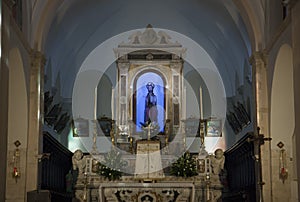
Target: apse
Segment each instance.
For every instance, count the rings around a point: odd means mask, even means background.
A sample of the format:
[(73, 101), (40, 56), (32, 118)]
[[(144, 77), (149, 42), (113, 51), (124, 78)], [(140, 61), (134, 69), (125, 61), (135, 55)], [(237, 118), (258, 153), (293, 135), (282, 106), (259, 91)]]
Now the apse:
[(148, 93), (146, 86), (149, 82), (151, 82), (155, 85), (153, 91), (157, 98), (157, 112), (158, 110), (157, 118), (160, 129), (160, 131), (163, 131), (164, 126), (165, 108), (165, 86), (162, 77), (156, 73), (152, 72), (146, 72), (137, 78), (135, 89), (136, 95), (136, 107), (135, 105), (136, 113), (136, 121), (135, 119), (136, 127), (136, 131), (142, 131), (141, 128), (141, 123), (145, 122), (144, 118), (145, 108), (145, 100)]

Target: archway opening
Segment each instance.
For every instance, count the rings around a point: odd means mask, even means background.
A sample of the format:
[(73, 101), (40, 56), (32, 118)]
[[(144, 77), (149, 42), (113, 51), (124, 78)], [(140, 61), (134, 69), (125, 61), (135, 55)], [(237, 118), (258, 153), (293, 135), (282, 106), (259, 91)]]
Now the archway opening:
[(141, 123), (145, 124), (147, 117), (146, 119), (147, 114), (146, 107), (146, 100), (148, 92), (147, 85), (150, 82), (154, 84), (153, 92), (157, 99), (156, 101), (157, 115), (157, 122), (161, 131), (163, 131), (164, 127), (165, 113), (165, 105), (166, 107), (165, 100), (165, 92), (166, 90), (165, 85), (166, 87), (165, 79), (163, 79), (163, 75), (161, 75), (158, 71), (148, 70), (142, 72), (138, 74), (134, 81), (133, 110), (134, 108), (133, 114), (133, 118), (134, 122), (136, 125), (136, 131), (140, 132), (142, 130), (141, 127)]
[[(284, 189), (285, 193), (289, 193), (289, 197), (293, 195), (290, 191), (296, 189), (296, 185), (294, 188), (290, 189), (290, 186), (285, 186), (281, 183), (279, 183), (280, 179), (276, 173), (280, 167), (283, 162), (289, 171), (290, 177), (287, 178), (287, 184), (289, 184), (293, 174), (292, 169), (293, 163), (288, 159), (292, 158), (295, 148), (293, 141), (295, 125), (295, 116), (294, 105), (293, 68), (292, 49), (289, 45), (285, 44), (279, 50), (276, 60), (274, 69), (274, 73), (272, 85), (271, 98), (271, 107), (270, 130), (272, 138), (272, 149), (273, 153), (277, 153), (281, 150), (277, 146), (281, 141), (284, 145), (283, 149), (286, 151), (286, 158), (279, 160), (273, 161), (272, 165), (274, 174), (273, 175), (274, 189)], [(278, 193), (274, 193), (275, 197), (279, 197)], [(277, 158), (279, 159), (279, 153)]]
[[(7, 146), (8, 152), (13, 152), (15, 148), (14, 142), (18, 140), (21, 144), (20, 151), (20, 156), (25, 156), (26, 152), (25, 148), (27, 147), (28, 121), (28, 104), (26, 84), (25, 78), (23, 61), (19, 49), (15, 48), (9, 52), (9, 58), (8, 62), (9, 66), (9, 81), (8, 98), (9, 102), (8, 111), (8, 139)], [(13, 189), (8, 189), (6, 193), (6, 197), (11, 200), (13, 200), (17, 198), (24, 197), (26, 193), (24, 188), (27, 179), (23, 177), (18, 180), (18, 185), (13, 178), (7, 178), (7, 186), (15, 186), (19, 191), (17, 195)], [(20, 173), (26, 173), (26, 168), (25, 164), (20, 164)], [(10, 176), (12, 168), (9, 162), (7, 172), (7, 176)]]

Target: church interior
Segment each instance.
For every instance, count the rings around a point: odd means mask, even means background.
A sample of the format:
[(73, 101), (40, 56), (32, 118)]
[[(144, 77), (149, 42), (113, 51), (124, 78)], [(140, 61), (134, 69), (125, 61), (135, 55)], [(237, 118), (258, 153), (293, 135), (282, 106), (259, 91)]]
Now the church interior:
[(300, 125), (296, 124), (300, 118), (300, 58), (300, 2), (296, 0), (171, 0), (126, 0), (101, 1), (97, 0), (1, 0), (1, 4), (0, 127), (0, 158), (0, 201), (11, 202), (31, 201), (148, 202), (243, 202), (264, 201), (268, 202), (299, 201), (298, 169), (300, 152)]

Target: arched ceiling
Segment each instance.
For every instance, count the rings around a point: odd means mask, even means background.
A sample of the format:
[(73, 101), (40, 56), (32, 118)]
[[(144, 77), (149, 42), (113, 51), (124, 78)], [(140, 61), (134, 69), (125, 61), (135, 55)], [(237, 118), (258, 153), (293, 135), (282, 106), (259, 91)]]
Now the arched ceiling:
[(239, 81), (242, 86), (245, 61), (248, 61), (251, 50), (249, 37), (242, 19), (237, 9), (232, 1), (208, 0), (188, 0), (184, 1), (176, 0), (154, 0), (150, 1), (140, 0), (129, 0), (125, 1), (119, 0), (71, 0), (69, 1), (62, 1), (55, 14), (53, 20), (50, 24), (49, 32), (43, 32), (44, 44), (44, 51), (48, 60), (51, 61), (53, 84), (59, 71), (61, 78), (62, 93), (63, 97), (71, 97), (74, 81), (79, 68), (84, 60), (90, 52), (107, 39), (123, 32), (135, 29), (145, 28), (147, 24), (151, 24), (155, 27), (175, 31), (187, 36), (199, 44), (210, 56), (218, 68), (224, 82), (227, 96), (235, 95), (236, 88), (236, 74), (240, 77)]

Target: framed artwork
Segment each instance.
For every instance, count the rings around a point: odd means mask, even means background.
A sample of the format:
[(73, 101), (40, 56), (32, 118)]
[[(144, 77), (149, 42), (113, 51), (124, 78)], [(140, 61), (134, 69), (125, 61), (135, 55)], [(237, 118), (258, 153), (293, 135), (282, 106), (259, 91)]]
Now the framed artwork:
[(73, 137), (88, 137), (89, 135), (89, 121), (88, 119), (78, 118), (74, 120), (72, 120)]
[(181, 120), (184, 122), (184, 127), (186, 136), (189, 137), (200, 137), (200, 119), (194, 118), (189, 118), (185, 120)]
[(222, 135), (222, 124), (221, 120), (217, 119), (208, 119), (206, 122), (206, 137), (221, 137)]

